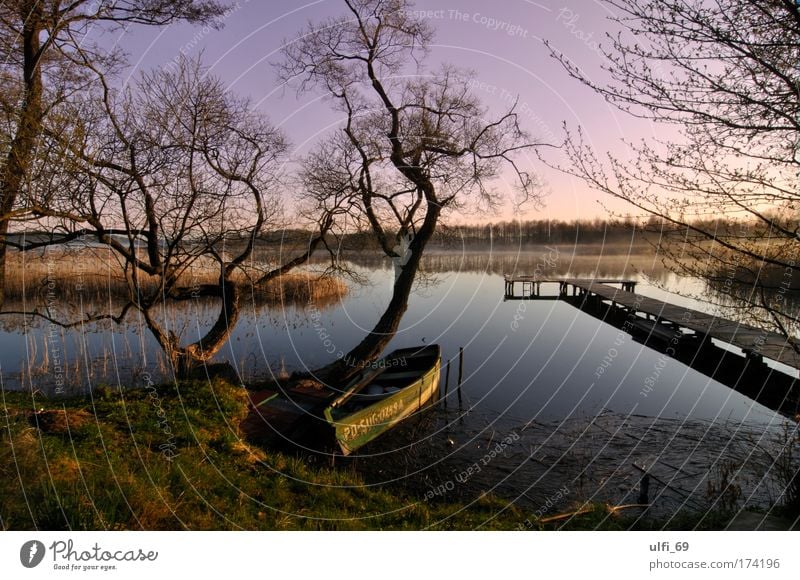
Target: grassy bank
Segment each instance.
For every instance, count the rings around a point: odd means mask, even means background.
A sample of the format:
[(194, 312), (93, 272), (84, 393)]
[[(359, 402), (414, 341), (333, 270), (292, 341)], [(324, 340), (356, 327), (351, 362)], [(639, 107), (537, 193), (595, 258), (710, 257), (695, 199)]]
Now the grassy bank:
[(454, 530), (484, 529), (529, 530), (724, 529), (729, 517), (722, 513), (686, 514), (666, 522), (637, 517), (639, 510), (623, 510), (598, 504), (574, 507), (576, 512), (537, 519), (501, 499), (488, 496), (468, 505), (441, 501), (427, 502), (402, 491), (367, 486), (355, 471), (320, 464), (309, 459), (261, 448), (244, 441), (237, 426), (247, 413), (247, 394), (242, 388), (217, 380), (124, 391), (99, 388), (91, 399), (48, 399), (28, 393), (0, 392), (0, 530), (69, 529), (319, 530)]
[(463, 506), (429, 503), (364, 485), (355, 473), (312, 464), (303, 459), (251, 446), (240, 437), (237, 425), (247, 412), (247, 395), (242, 389), (217, 380), (211, 384), (199, 382), (117, 393), (101, 388), (92, 399), (50, 400), (23, 393), (3, 393), (0, 439), (0, 520), (3, 529), (308, 529), (470, 529), (478, 527), (514, 529), (524, 517), (498, 500), (486, 498), (464, 510)]

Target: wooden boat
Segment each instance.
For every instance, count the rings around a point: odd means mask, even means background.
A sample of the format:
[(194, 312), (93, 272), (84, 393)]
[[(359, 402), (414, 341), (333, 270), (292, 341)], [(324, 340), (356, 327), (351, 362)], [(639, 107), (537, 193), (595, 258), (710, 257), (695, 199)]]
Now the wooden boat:
[(286, 390), (281, 388), (264, 390), (249, 393), (250, 402), (248, 415), (242, 422), (240, 426), (244, 435), (251, 441), (272, 446), (294, 446), (310, 431), (315, 423), (325, 422), (321, 417), (321, 411), (338, 393), (329, 389), (315, 388), (313, 381), (307, 381), (308, 385), (304, 384), (294, 385)]
[(396, 350), (376, 363), (368, 372), (377, 368), (366, 384), (360, 384), (359, 378), (354, 379), (352, 387), (344, 390), (324, 411), (324, 416), (333, 433), (336, 443), (343, 454), (347, 455), (379, 436), (418, 410), (433, 398), (439, 387), (441, 364), (441, 354), (439, 344)]

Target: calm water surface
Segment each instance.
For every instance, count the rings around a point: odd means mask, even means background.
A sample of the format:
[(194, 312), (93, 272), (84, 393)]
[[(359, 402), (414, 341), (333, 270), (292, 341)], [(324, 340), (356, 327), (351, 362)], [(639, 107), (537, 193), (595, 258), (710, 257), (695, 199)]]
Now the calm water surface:
[[(430, 502), (453, 496), (468, 501), (489, 490), (534, 512), (554, 511), (584, 499), (635, 503), (643, 467), (663, 482), (650, 485), (661, 511), (700, 507), (709, 481), (718, 476), (727, 461), (748, 456), (746, 488), (750, 503), (766, 505), (776, 493), (774, 481), (764, 475), (761, 455), (755, 452), (779, 437), (786, 424), (777, 414), (711, 379), (634, 341), (630, 336), (560, 301), (504, 302), (502, 272), (529, 273), (546, 253), (523, 256), (430, 258), (428, 273), (421, 278), (390, 349), (439, 342), (445, 361), (452, 360), (448, 398), (369, 447), (347, 465), (362, 472), (370, 485), (402, 485)], [(161, 354), (141, 322), (133, 315), (126, 326), (94, 325), (66, 332), (45, 324), (0, 317), (1, 370), (4, 388), (54, 389), (60, 372), (68, 392), (84, 392), (100, 384), (127, 385), (168, 378)], [(317, 309), (314, 305), (247, 311), (218, 359), (232, 362), (245, 380), (262, 379), (277, 371), (314, 370), (356, 345), (376, 322), (390, 296), (394, 274), (390, 264), (379, 262), (355, 267), (371, 283), (354, 287), (339, 306)], [(640, 293), (664, 298), (669, 287), (699, 285), (659, 271), (646, 255), (635, 264), (625, 256), (601, 269), (583, 255), (545, 266), (554, 274), (638, 277)], [(206, 303), (167, 308), (161, 315), (188, 340), (200, 336), (216, 314)], [(465, 350), (461, 405), (455, 388), (459, 347)], [(92, 305), (60, 305), (61, 315), (92, 309)], [(676, 302), (698, 305), (676, 297)]]

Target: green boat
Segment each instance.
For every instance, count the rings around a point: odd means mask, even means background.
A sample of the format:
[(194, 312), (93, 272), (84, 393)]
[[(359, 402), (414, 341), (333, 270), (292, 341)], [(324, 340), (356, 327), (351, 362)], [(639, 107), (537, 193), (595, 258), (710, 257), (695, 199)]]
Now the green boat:
[(441, 353), (439, 345), (428, 345), (423, 347), (398, 349), (363, 371), (362, 375), (369, 375), (370, 379), (366, 384), (358, 378), (324, 409), (324, 417), (333, 432), (337, 444), (343, 455), (347, 455), (376, 438), (421, 408), (434, 397), (439, 387), (441, 364)]

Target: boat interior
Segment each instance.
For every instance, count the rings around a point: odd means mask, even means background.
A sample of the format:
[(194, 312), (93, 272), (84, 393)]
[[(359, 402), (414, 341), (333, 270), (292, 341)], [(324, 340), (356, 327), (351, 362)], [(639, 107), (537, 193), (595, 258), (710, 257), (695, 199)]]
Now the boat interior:
[(424, 372), (431, 368), (440, 355), (440, 351), (437, 345), (432, 345), (421, 348), (403, 349), (393, 352), (379, 363), (386, 368), (355, 394), (342, 406), (342, 410), (355, 410), (386, 398), (416, 382)]

